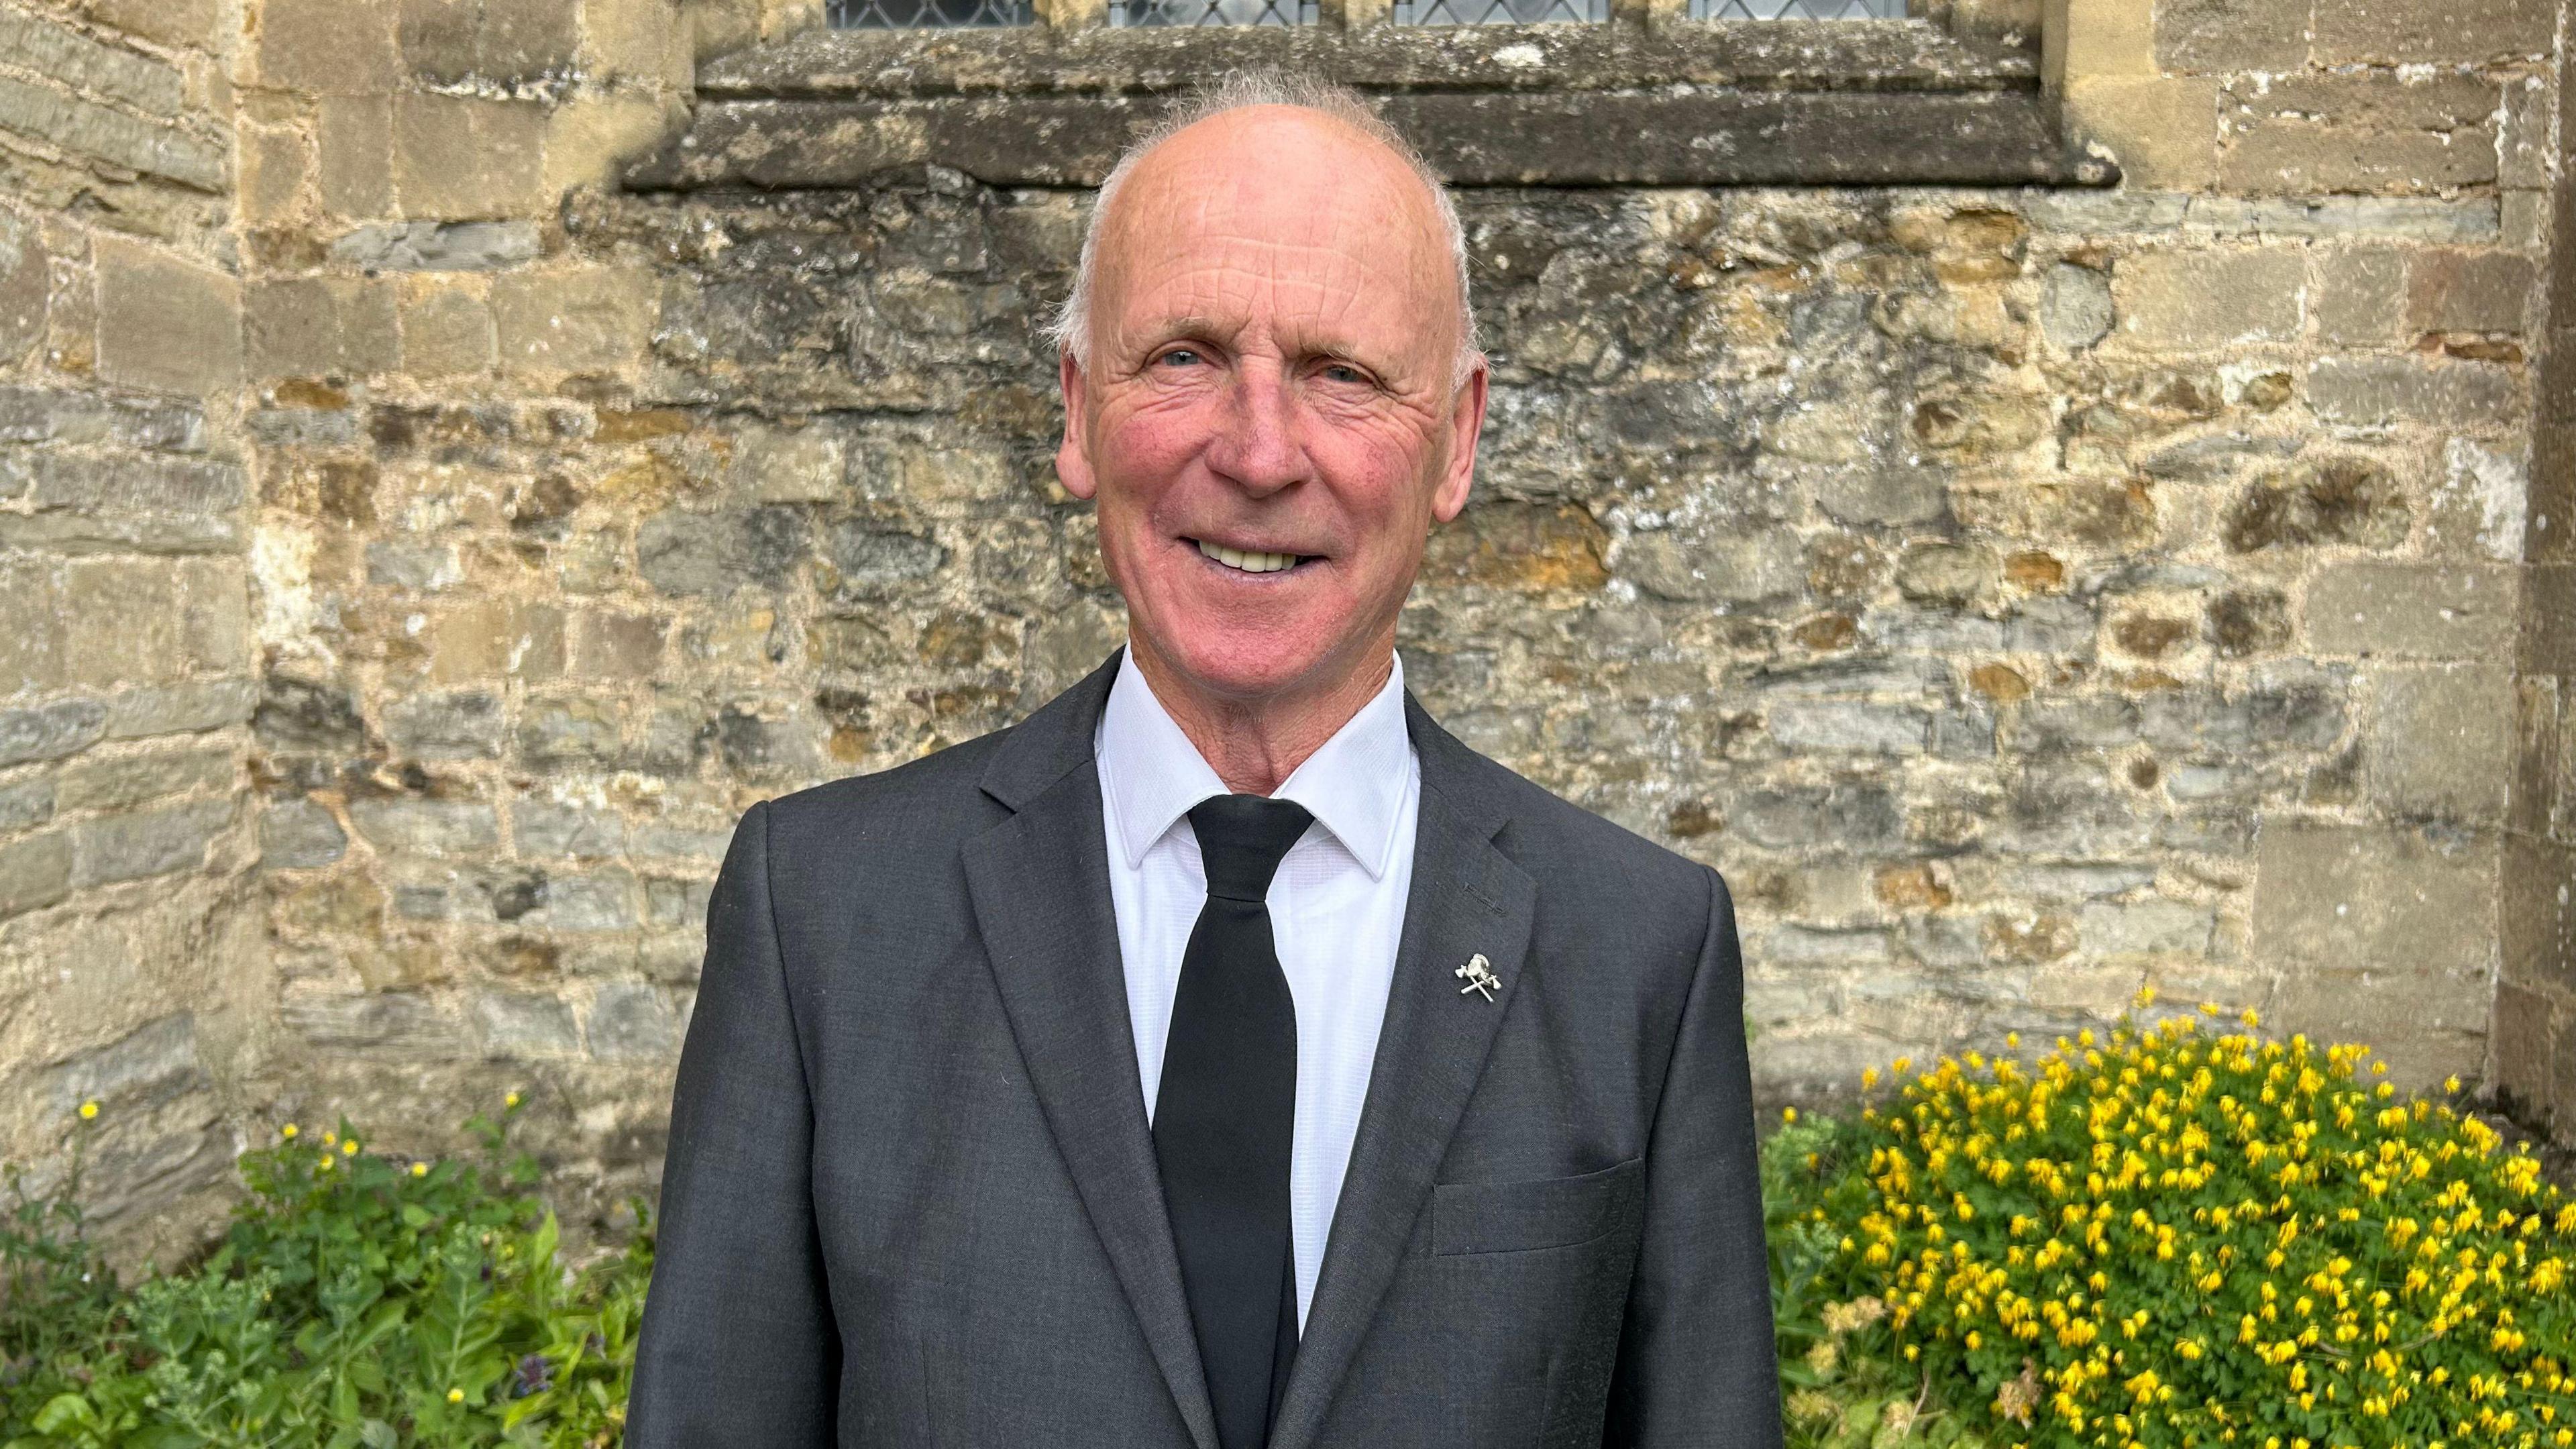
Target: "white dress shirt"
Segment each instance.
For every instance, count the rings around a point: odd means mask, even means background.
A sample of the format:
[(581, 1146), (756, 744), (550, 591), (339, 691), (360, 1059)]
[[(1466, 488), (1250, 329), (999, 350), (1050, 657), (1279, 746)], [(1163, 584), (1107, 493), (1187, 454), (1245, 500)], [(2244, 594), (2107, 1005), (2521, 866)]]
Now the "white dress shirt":
[[(1412, 870), (1420, 785), (1419, 765), (1405, 725), (1401, 658), (1380, 692), (1283, 782), (1272, 798), (1295, 801), (1316, 819), (1285, 857), (1266, 897), (1277, 955), (1295, 1002), (1297, 1073), (1290, 1173), (1290, 1208), (1300, 1327), (1309, 1307), (1369, 1082), (1392, 979)], [(1229, 790), (1156, 698), (1130, 654), (1123, 659), (1095, 738), (1113, 901), (1147, 1121), (1155, 1110), (1165, 1043), (1184, 953), (1207, 894), (1204, 871), (1187, 810)]]

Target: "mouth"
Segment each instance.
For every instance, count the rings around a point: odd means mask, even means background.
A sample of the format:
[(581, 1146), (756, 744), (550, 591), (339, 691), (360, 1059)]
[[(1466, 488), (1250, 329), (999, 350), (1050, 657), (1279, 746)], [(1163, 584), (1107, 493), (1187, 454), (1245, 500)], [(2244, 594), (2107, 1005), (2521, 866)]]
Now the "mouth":
[(1218, 565), (1239, 573), (1258, 575), (1290, 572), (1302, 565), (1318, 561), (1321, 556), (1238, 549), (1201, 539), (1191, 539), (1200, 554)]

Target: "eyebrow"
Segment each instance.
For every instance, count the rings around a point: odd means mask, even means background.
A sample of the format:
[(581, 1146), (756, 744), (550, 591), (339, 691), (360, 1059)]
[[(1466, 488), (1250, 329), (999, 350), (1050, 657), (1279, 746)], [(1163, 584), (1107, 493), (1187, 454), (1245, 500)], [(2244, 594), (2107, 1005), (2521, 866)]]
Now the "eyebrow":
[[(1241, 329), (1241, 323), (1223, 324), (1205, 314), (1181, 314), (1164, 318), (1141, 331), (1141, 335), (1155, 339), (1149, 346), (1158, 347), (1174, 339), (1192, 336), (1206, 337), (1213, 341), (1230, 341)], [(1330, 358), (1353, 362), (1381, 375), (1387, 375), (1395, 363), (1368, 360), (1359, 349), (1345, 342), (1318, 345), (1302, 341), (1295, 351), (1296, 356), (1306, 358)]]

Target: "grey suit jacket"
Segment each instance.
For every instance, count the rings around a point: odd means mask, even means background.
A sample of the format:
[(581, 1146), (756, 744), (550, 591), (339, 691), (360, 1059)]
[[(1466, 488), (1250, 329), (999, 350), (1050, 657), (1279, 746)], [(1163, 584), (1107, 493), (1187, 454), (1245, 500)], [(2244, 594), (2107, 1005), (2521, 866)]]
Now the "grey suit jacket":
[[(1091, 740), (1114, 673), (1107, 666), (1017, 726), (878, 775), (841, 781), (754, 807), (741, 823), (711, 903), (703, 980), (678, 1071), (658, 1244), (626, 1433), (633, 1449), (715, 1446), (1142, 1446), (1217, 1449), (1161, 1191), (1127, 1015)], [(1345, 1184), (1272, 1446), (1776, 1446), (1780, 1427), (1733, 908), (1720, 876), (1564, 803), (1458, 743), (1407, 698), (1422, 778), (1417, 853), (1390, 1000)], [(1463, 991), (1454, 970), (1480, 952), (1501, 982), (1494, 1000)]]

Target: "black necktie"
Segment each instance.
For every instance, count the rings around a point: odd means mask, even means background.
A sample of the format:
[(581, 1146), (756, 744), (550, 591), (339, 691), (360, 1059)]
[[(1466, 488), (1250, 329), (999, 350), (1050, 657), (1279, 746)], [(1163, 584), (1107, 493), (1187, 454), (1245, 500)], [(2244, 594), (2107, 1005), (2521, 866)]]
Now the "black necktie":
[(1153, 1130), (1166, 1202), (1222, 1449), (1261, 1449), (1298, 1340), (1288, 1188), (1297, 1064), (1293, 996), (1278, 962), (1265, 896), (1282, 858), (1311, 822), (1311, 814), (1293, 803), (1237, 794), (1209, 799), (1189, 811), (1205, 868), (1209, 892), (1185, 950), (1162, 1065)]

